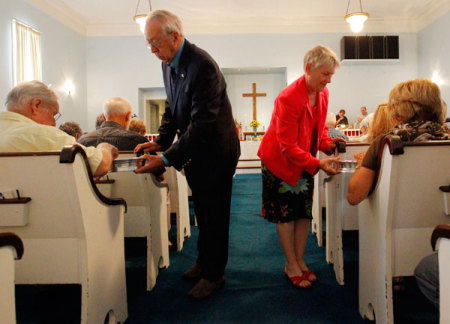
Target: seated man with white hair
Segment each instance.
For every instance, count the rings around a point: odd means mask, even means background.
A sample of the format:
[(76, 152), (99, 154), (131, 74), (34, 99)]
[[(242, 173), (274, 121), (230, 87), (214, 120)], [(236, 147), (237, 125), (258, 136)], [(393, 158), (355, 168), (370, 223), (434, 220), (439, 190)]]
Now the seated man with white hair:
[(328, 125), (328, 133), (329, 137), (334, 138), (341, 138), (345, 140), (345, 141), (349, 141), (349, 138), (340, 130), (335, 128), (336, 120), (336, 116), (332, 112), (328, 112), (327, 114), (326, 123), (327, 127)]
[[(0, 112), (0, 152), (52, 151), (61, 150), (64, 146), (76, 144), (75, 138), (67, 134), (63, 131), (55, 127), (56, 121), (60, 116), (58, 100), (56, 94), (43, 83), (39, 81), (30, 81), (21, 83), (12, 89), (7, 96), (5, 103), (7, 111)], [(91, 147), (89, 148), (83, 147), (87, 155), (92, 172), (96, 176), (101, 176), (105, 174), (109, 171), (112, 161), (118, 156), (118, 152), (115, 147), (107, 143), (100, 143), (97, 148)]]
[(147, 138), (135, 132), (127, 130), (130, 120), (132, 112), (132, 107), (129, 101), (122, 98), (116, 97), (107, 100), (104, 104), (103, 109), (103, 117), (105, 121), (101, 125), (97, 130), (84, 135), (78, 139), (78, 143), (88, 146), (94, 146), (101, 142), (106, 142), (115, 146), (120, 150), (133, 150), (138, 144), (148, 142)]

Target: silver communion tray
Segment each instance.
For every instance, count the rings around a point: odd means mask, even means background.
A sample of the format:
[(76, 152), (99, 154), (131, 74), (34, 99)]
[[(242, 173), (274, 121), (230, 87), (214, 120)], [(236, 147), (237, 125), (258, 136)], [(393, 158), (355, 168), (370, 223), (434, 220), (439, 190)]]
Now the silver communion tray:
[(354, 172), (356, 168), (357, 162), (356, 160), (342, 160), (338, 162), (337, 163), (337, 168), (339, 172)]
[(145, 160), (141, 160), (141, 159), (137, 157), (132, 157), (134, 158), (119, 158), (113, 161), (110, 172), (132, 171), (136, 170), (139, 167), (144, 164)]

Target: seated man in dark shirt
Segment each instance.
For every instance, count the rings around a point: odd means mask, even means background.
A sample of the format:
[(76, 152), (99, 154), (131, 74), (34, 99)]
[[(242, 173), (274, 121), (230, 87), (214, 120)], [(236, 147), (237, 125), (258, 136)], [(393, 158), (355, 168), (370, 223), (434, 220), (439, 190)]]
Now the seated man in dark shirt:
[(108, 100), (104, 103), (103, 110), (103, 116), (105, 120), (102, 124), (99, 129), (84, 135), (78, 139), (78, 143), (87, 146), (96, 146), (98, 143), (105, 142), (109, 143), (115, 146), (120, 150), (133, 150), (138, 144), (148, 142), (148, 140), (142, 135), (127, 130), (132, 112), (132, 108), (130, 102), (122, 98), (116, 97)]

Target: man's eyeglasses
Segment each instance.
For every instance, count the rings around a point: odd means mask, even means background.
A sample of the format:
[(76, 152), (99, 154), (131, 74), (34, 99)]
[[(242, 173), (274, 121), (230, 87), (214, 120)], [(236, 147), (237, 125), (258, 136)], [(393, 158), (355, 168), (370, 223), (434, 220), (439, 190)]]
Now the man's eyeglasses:
[(62, 114), (58, 112), (59, 113), (57, 113), (53, 116), (55, 123), (62, 115)]

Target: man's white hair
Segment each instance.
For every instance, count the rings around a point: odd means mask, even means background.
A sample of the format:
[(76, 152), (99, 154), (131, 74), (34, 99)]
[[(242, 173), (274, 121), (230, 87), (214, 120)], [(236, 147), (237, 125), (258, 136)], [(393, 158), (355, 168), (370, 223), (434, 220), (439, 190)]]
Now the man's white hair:
[(114, 97), (114, 98), (109, 99), (104, 103), (103, 108), (103, 112), (105, 116), (106, 120), (107, 119), (111, 116), (122, 116), (127, 114), (127, 113), (132, 111), (132, 107), (130, 102), (127, 100), (123, 98), (118, 97)]
[(9, 92), (5, 101), (5, 105), (8, 111), (17, 112), (22, 112), (25, 108), (27, 103), (34, 99), (39, 98), (45, 103), (51, 105), (56, 105), (58, 101), (56, 94), (43, 83), (36, 80), (21, 83), (15, 87)]
[(165, 36), (169, 35), (176, 31), (181, 36), (183, 36), (183, 30), (182, 23), (179, 17), (169, 11), (165, 10), (154, 10), (149, 14), (147, 18), (147, 22), (152, 19), (156, 19), (162, 23), (162, 29)]

